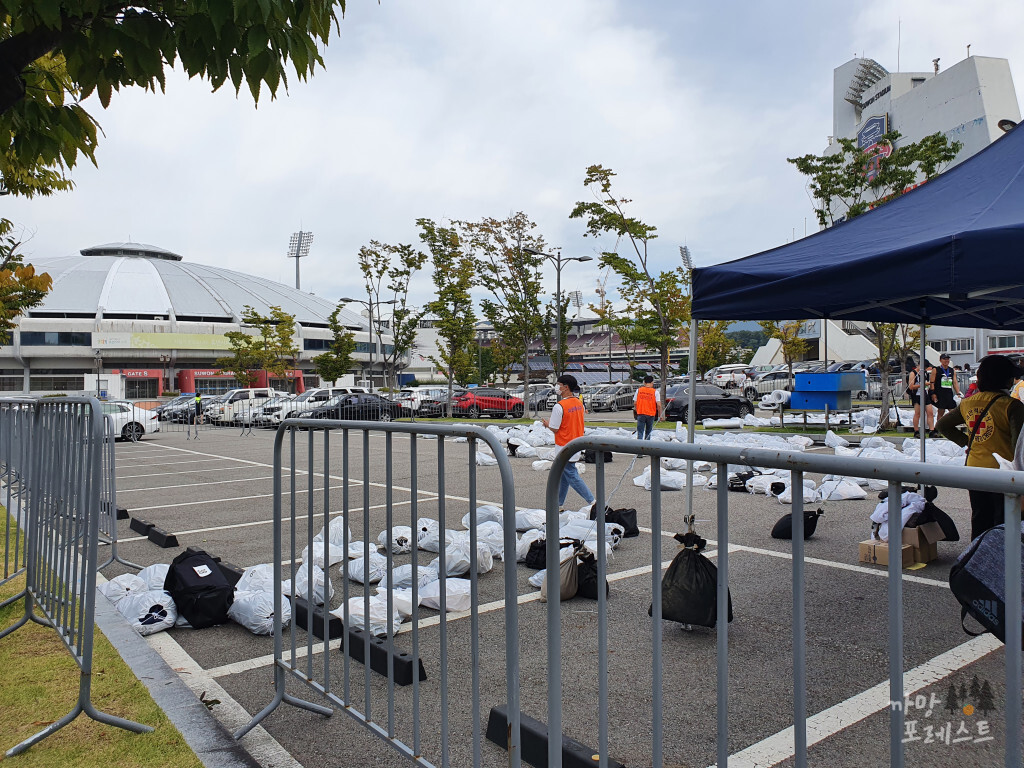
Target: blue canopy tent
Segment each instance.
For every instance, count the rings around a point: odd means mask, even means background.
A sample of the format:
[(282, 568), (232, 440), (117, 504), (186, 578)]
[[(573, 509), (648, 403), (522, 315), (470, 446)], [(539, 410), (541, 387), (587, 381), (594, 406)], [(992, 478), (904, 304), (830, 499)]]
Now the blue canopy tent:
[(927, 183), (872, 212), (790, 244), (724, 264), (693, 270), (693, 316), (700, 319), (751, 320), (825, 318), (992, 328), (1021, 328), (1024, 320), (1024, 129), (1014, 129), (968, 160)]

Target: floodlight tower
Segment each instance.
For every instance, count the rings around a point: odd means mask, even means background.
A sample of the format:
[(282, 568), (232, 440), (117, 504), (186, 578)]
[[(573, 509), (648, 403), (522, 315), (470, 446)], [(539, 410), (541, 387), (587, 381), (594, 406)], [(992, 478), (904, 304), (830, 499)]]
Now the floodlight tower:
[(300, 231), (291, 235), (289, 243), (288, 258), (295, 258), (296, 264), (295, 289), (300, 289), (300, 258), (308, 256), (313, 237), (313, 233)]

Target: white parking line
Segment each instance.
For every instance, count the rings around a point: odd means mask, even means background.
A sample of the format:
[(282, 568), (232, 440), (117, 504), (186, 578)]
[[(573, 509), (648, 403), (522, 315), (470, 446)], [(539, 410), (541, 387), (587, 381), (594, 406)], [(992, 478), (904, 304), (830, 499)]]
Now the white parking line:
[[(209, 463), (217, 461), (232, 462), (242, 462), (242, 460), (225, 457), (213, 458), (190, 460), (176, 460), (173, 462), (173, 466), (178, 466), (183, 464), (204, 463)], [(136, 463), (132, 465), (136, 467), (157, 466), (162, 466), (161, 464), (155, 463), (151, 465)], [(261, 465), (265, 467), (270, 465)]]
[(127, 479), (188, 474), (192, 474), (214, 472), (222, 472), (230, 470), (237, 471), (243, 469), (263, 469), (263, 467), (230, 467), (228, 468), (194, 469), (189, 470), (162, 472), (134, 475), (118, 475), (117, 480)]
[(266, 477), (244, 478), (238, 478), (226, 480), (197, 483), (190, 483), (175, 485), (126, 489), (117, 489), (117, 495), (120, 496), (125, 493), (138, 492), (149, 492), (180, 488), (197, 488), (230, 483), (249, 482), (257, 482), (269, 480), (274, 480), (273, 476), (264, 476)]
[[(835, 735), (874, 714), (890, 708), (889, 679), (886, 680), (807, 719), (807, 745), (811, 746)], [(1002, 643), (992, 635), (986, 634), (964, 643), (935, 657), (904, 674), (904, 695), (908, 696), (941, 680), (1003, 647)], [(795, 756), (794, 727), (789, 727), (730, 756), (729, 768), (769, 768)]]

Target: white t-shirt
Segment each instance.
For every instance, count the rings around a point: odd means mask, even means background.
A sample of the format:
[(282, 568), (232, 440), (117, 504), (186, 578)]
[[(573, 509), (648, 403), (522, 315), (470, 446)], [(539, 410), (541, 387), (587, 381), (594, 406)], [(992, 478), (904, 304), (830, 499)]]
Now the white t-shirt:
[[(654, 389), (655, 397), (656, 404), (660, 405), (661, 402), (660, 397), (660, 389), (656, 387), (652, 389)], [(639, 392), (639, 388), (634, 394), (633, 401), (634, 405), (637, 401), (638, 394)]]

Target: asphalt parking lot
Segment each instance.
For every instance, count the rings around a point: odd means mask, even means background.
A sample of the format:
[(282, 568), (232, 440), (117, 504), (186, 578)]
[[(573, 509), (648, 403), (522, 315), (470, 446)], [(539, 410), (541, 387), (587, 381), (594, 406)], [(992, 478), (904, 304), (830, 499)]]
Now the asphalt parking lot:
[[(814, 766), (859, 766), (889, 763), (886, 568), (857, 564), (857, 542), (867, 537), (868, 517), (878, 499), (830, 502), (806, 551), (809, 742)], [(185, 546), (197, 546), (243, 567), (271, 560), (273, 431), (256, 431), (247, 437), (226, 429), (202, 431), (200, 440), (187, 440), (183, 432), (163, 432), (117, 446), (118, 504), (177, 535), (181, 549), (160, 549), (120, 524), (121, 556), (144, 565), (169, 561)], [(938, 560), (904, 574), (906, 692), (920, 694), (927, 707), (907, 710), (907, 766), (1002, 765), (1004, 681), (1002, 645), (988, 637), (970, 639), (960, 627), (959, 606), (947, 587), (949, 569), (963, 545), (940, 542)], [(790, 546), (767, 535), (786, 507), (767, 497), (730, 493), (730, 585), (736, 620), (730, 625), (730, 765), (765, 766), (792, 764), (792, 681)], [(663, 493), (663, 531), (651, 532), (649, 493), (631, 483), (645, 464), (618, 453), (606, 468), (609, 492), (626, 475), (611, 504), (640, 510), (641, 537), (624, 540), (610, 563), (609, 635), (610, 755), (629, 766), (650, 765), (651, 697), (651, 564), (655, 551), (663, 565), (678, 551), (671, 535), (683, 529), (685, 492)], [(233, 728), (272, 699), (272, 641), (232, 624), (204, 630), (174, 630), (150, 639), (193, 688), (224, 693), (214, 711)], [(715, 632), (664, 622), (665, 765), (706, 767), (715, 762)], [(392, 748), (341, 712), (329, 719), (283, 705), (264, 722), (266, 732), (304, 766), (406, 765)], [(596, 603), (579, 599), (563, 604), (563, 730), (588, 746), (597, 746)], [(521, 705), (527, 715), (546, 720), (546, 611), (526, 579), (534, 572), (518, 565)], [(480, 577), (481, 717), (505, 698), (503, 563), (497, 560), (493, 571)], [(452, 618), (447, 622), (449, 727), (453, 766), (470, 764), (469, 619)], [(423, 608), (419, 650), (428, 678), (420, 685), (423, 755), (437, 762), (440, 725), (440, 632), (435, 612)], [(361, 485), (350, 494), (350, 524), (357, 540), (366, 529), (374, 542), (385, 524), (384, 437), (370, 437), (370, 502), (365, 523)], [(466, 445), (448, 444), (444, 465), (446, 527), (457, 528), (469, 505)], [(417, 516), (437, 517), (439, 468), (433, 441), (417, 440)], [(392, 485), (395, 524), (411, 524), (409, 437), (395, 436)], [(542, 507), (547, 473), (532, 470), (530, 459), (512, 459), (517, 507)], [(947, 700), (950, 683), (969, 689), (974, 676), (991, 686), (996, 707), (967, 716)], [(709, 540), (708, 557), (717, 553), (714, 494), (699, 488), (694, 491), (699, 533)], [(963, 532), (970, 531), (967, 492), (943, 490), (938, 501)], [(478, 501), (501, 503), (500, 483), (496, 467), (477, 468)], [(396, 689), (397, 734), (411, 740), (411, 689)], [(387, 714), (382, 678), (374, 676), (371, 702), (377, 719)], [(357, 482), (364, 476), (361, 440), (354, 440), (350, 472)], [(362, 708), (363, 666), (352, 662), (347, 671)], [(337, 653), (331, 663), (333, 690), (342, 691), (346, 670)], [(331, 511), (342, 509), (341, 484), (333, 461)], [(483, 764), (500, 765), (504, 753), (484, 742)], [(343, 597), (339, 566), (332, 569), (337, 606)], [(316, 694), (290, 682), (289, 692), (317, 702)], [(108, 578), (124, 570), (115, 564), (104, 572)], [(583, 477), (594, 488), (594, 466)], [(264, 763), (284, 764), (270, 752)], [(421, 563), (435, 557), (421, 551)]]

